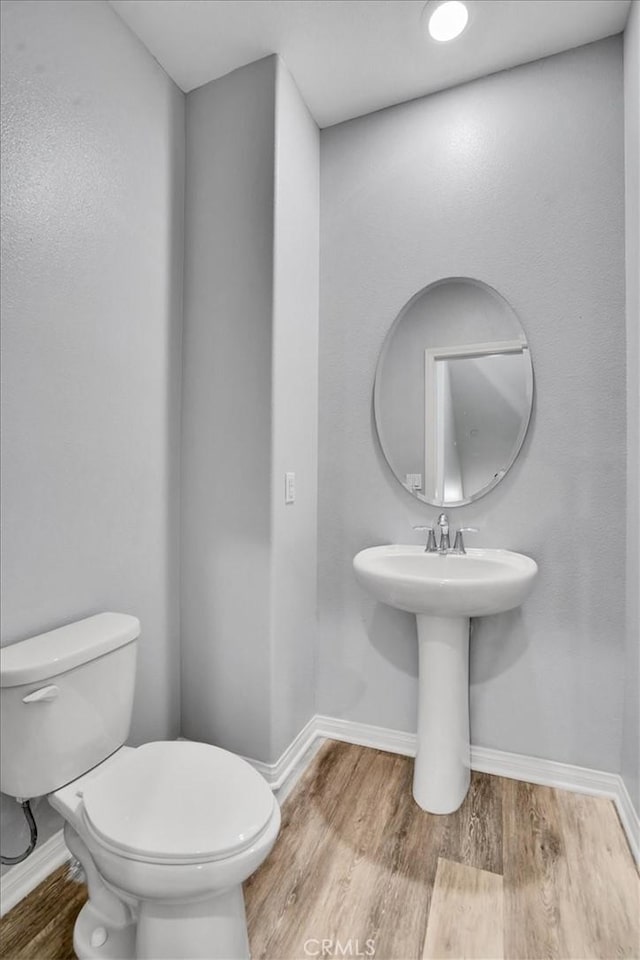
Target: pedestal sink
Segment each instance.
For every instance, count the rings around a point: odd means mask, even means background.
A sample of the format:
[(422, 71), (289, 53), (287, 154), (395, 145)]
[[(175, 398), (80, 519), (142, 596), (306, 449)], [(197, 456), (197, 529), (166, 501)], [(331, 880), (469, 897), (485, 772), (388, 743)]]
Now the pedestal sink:
[(414, 771), (413, 795), (420, 807), (432, 813), (443, 814), (455, 811), (465, 799), (470, 779), (469, 697), (468, 682), (469, 646), (469, 618), (499, 613), (519, 606), (529, 593), (537, 573), (536, 561), (518, 553), (497, 549), (468, 549), (465, 554), (426, 553), (424, 547), (412, 545), (388, 545), (366, 549), (357, 554), (353, 562), (355, 573), (362, 586), (379, 601), (416, 615), (419, 645), (419, 678), (417, 752)]

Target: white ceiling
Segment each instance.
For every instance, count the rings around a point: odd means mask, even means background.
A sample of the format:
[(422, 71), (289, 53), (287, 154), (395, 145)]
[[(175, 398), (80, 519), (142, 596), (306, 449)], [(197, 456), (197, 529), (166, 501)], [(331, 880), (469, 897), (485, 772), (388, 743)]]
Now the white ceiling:
[(323, 127), (617, 33), (624, 29), (630, 0), (465, 0), (470, 12), (469, 26), (458, 39), (443, 45), (429, 39), (421, 19), (426, 0), (110, 0), (112, 6), (185, 93), (238, 67), (272, 53), (281, 54), (318, 124)]

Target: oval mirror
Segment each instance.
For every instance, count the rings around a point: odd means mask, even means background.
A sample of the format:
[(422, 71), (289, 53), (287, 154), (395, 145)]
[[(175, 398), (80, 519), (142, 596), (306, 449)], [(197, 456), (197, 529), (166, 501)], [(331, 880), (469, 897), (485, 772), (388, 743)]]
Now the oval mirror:
[(449, 278), (435, 282), (419, 292), (402, 308), (383, 345), (377, 367), (374, 392), (375, 421), (381, 446), (391, 470), (406, 489), (423, 502), (438, 506), (456, 506), (470, 503), (487, 493), (502, 479), (518, 455), (528, 427), (533, 400), (533, 373), (529, 347), (520, 321), (508, 302), (487, 284), (468, 278)]

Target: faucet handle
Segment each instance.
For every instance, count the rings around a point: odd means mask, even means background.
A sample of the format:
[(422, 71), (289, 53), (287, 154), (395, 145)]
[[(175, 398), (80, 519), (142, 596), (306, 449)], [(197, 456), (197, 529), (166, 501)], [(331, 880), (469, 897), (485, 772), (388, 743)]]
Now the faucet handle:
[(457, 530), (454, 543), (453, 552), (459, 554), (466, 554), (463, 537), (463, 534), (470, 532), (474, 533), (479, 532), (479, 529), (475, 527), (462, 527)]
[(416, 525), (412, 528), (417, 531), (428, 531), (427, 544), (426, 542), (425, 552), (431, 553), (437, 551), (434, 529), (433, 525)]

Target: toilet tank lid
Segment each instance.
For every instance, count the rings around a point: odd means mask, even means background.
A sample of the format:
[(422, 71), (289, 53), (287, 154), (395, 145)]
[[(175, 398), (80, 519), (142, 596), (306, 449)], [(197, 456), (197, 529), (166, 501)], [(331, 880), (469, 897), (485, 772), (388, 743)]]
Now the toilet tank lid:
[(11, 687), (45, 679), (49, 679), (134, 641), (140, 635), (140, 621), (132, 615), (105, 612), (0, 648), (0, 688)]

